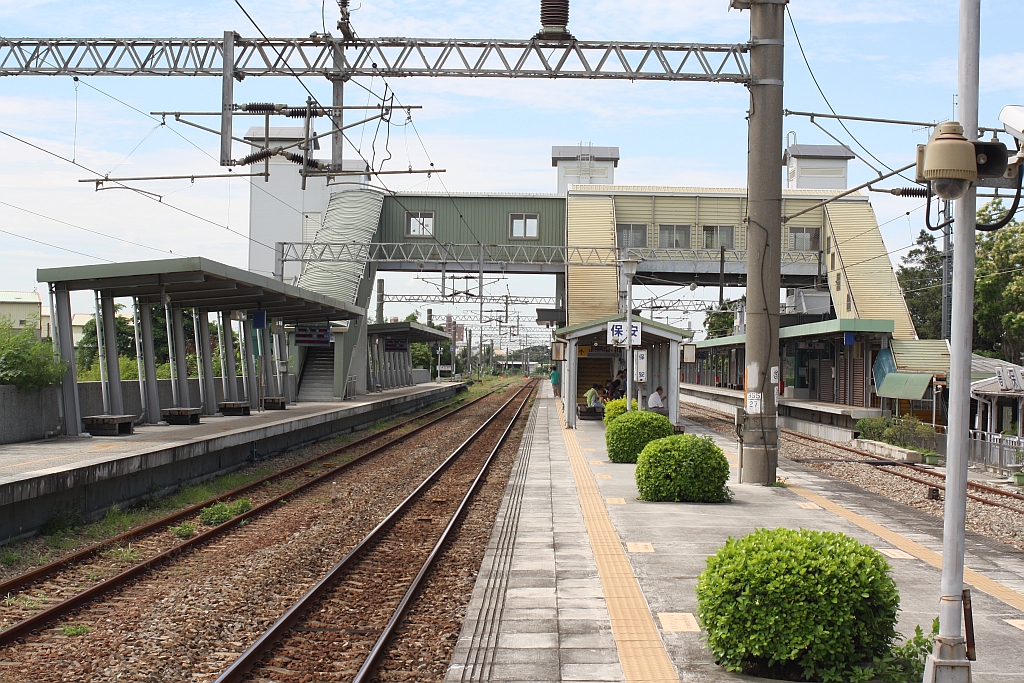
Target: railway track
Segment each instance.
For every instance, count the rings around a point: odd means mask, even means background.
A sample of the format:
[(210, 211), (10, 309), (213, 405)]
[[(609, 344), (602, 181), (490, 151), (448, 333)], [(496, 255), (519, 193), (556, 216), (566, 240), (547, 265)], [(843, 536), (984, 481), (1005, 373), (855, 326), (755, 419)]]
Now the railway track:
[[(493, 391), (469, 402), (455, 401), (282, 470), (84, 549), (44, 566), (0, 583), (1, 606), (0, 647), (16, 642), (42, 630), (60, 618), (139, 579), (156, 568), (203, 547), (227, 533), (274, 509), (289, 498), (316, 487), (442, 423), (468, 411), (493, 395)], [(196, 519), (202, 509), (216, 503), (238, 500), (244, 496), (255, 503), (252, 509), (187, 539), (178, 539), (167, 530), (172, 524)], [(413, 427), (380, 443), (375, 443), (408, 427)], [(412, 425), (425, 419), (429, 420), (417, 426)], [(339, 457), (350, 459), (339, 463)]]
[(322, 674), (357, 682), (370, 680), (388, 645), (445, 546), (452, 540), (464, 515), (491, 465), (532, 395), (537, 382), (530, 382), (518, 391), (462, 443), (395, 508), (219, 676), (218, 683), (231, 683), (248, 678), (309, 680)]

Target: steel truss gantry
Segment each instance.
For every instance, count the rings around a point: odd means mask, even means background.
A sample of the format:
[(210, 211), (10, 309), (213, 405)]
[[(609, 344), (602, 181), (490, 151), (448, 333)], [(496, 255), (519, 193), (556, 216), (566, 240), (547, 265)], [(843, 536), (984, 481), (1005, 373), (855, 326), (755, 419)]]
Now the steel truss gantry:
[[(317, 76), (329, 78), (434, 76), (442, 77), (564, 78), (748, 83), (752, 80), (745, 57), (750, 44), (715, 44), (593, 41), (434, 39), (404, 38), (358, 38), (348, 42), (323, 33), (304, 38), (243, 38), (236, 35), (228, 49), (234, 54), (232, 74), (237, 79), (259, 76)], [(225, 42), (224, 38), (0, 38), (0, 76), (25, 75), (118, 76), (223, 76)]]
[[(687, 299), (674, 299), (659, 297), (652, 297), (644, 300), (634, 300), (634, 308), (658, 311), (687, 313), (723, 310), (735, 311), (741, 309), (745, 304), (740, 301), (727, 302), (724, 310), (720, 307), (717, 300)], [(452, 295), (428, 294), (383, 294), (383, 303), (405, 303), (425, 305), (478, 305), (482, 298), (470, 293), (459, 293)], [(555, 307), (555, 297), (503, 295), (485, 295), (482, 299), (484, 305), (532, 306), (545, 307)], [(457, 315), (452, 318), (478, 320), (480, 316)]]

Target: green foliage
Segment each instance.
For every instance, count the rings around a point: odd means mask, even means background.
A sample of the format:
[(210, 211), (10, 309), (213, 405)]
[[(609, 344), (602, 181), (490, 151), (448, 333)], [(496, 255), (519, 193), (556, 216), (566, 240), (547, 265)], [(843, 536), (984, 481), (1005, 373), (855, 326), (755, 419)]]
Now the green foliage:
[(891, 425), (890, 419), (882, 417), (874, 418), (862, 418), (857, 421), (855, 428), (859, 432), (858, 439), (881, 441), (884, 433)]
[[(95, 316), (87, 321), (83, 327), (83, 336), (76, 349), (76, 364), (80, 371), (91, 369), (97, 361), (98, 351)], [(115, 315), (116, 338), (119, 355), (135, 360), (135, 340), (133, 323), (129, 319), (119, 315)], [(153, 307), (154, 327), (154, 342), (158, 346), (157, 337), (162, 337), (163, 356), (166, 356), (166, 326), (164, 322), (162, 307)], [(115, 304), (115, 309), (118, 313), (125, 308), (122, 304)], [(157, 325), (158, 313), (160, 326)]]
[(912, 416), (908, 416), (893, 421), (890, 427), (886, 428), (882, 435), (882, 440), (898, 447), (926, 452), (933, 451), (936, 444), (936, 435), (931, 425), (923, 422)]
[(62, 509), (57, 511), (41, 526), (38, 533), (42, 536), (47, 536), (64, 533), (79, 527), (83, 524), (82, 516), (80, 510), (68, 509)]
[(187, 539), (192, 537), (196, 532), (196, 527), (187, 521), (183, 521), (180, 525), (168, 527), (169, 529), (174, 536), (181, 539)]
[(217, 526), (226, 522), (252, 509), (252, 505), (248, 498), (242, 498), (229, 505), (223, 501), (219, 501), (201, 510), (199, 516), (200, 523), (207, 526)]
[(919, 337), (923, 339), (941, 339), (941, 304), (942, 290), (941, 286), (942, 278), (942, 253), (936, 245), (936, 236), (925, 230), (921, 230), (917, 239), (915, 248), (909, 251), (902, 259), (896, 275), (900, 285), (904, 292), (905, 299)]
[(647, 411), (634, 411), (622, 415), (609, 424), (606, 430), (606, 442), (609, 458), (612, 462), (627, 463), (635, 463), (639, 454), (649, 442), (665, 437), (672, 436), (674, 431), (671, 422), (663, 415)]
[[(729, 310), (724, 310), (718, 311), (710, 308), (705, 311), (706, 315), (704, 322), (704, 326), (707, 334), (707, 338), (714, 338), (728, 336), (732, 334), (735, 326), (735, 314)], [(726, 304), (745, 301), (745, 295), (737, 300), (726, 300)]]
[(107, 555), (121, 562), (133, 562), (141, 559), (141, 553), (131, 542), (126, 546), (122, 546), (113, 548), (105, 553)]
[[(1024, 272), (1019, 268), (1024, 261), (1024, 223), (1014, 221), (996, 232), (978, 232), (976, 248), (976, 272), (974, 306), (975, 333), (974, 340), (975, 349), (996, 351), (1003, 360), (1018, 364), (1024, 347)], [(1001, 199), (995, 199), (982, 207), (977, 213), (979, 221), (989, 223), (1002, 217), (1004, 210)]]
[(698, 616), (717, 663), (731, 671), (790, 680), (818, 680), (827, 683), (851, 680), (888, 653), (897, 635), (894, 627), (899, 606), (899, 595), (884, 557), (871, 547), (841, 533), (781, 528), (758, 530), (740, 539), (731, 538), (709, 560), (697, 584)]
[[(626, 413), (626, 399), (624, 398), (609, 400), (604, 406), (603, 422), (606, 427), (617, 418)], [(638, 404), (636, 399), (632, 399), (632, 407), (634, 411), (638, 410)]]
[(71, 624), (62, 626), (61, 630), (63, 635), (68, 636), (79, 636), (88, 634), (92, 629), (87, 625), (85, 624), (69, 625)]
[(903, 645), (893, 645), (889, 652), (880, 657), (874, 657), (871, 666), (855, 667), (850, 679), (851, 683), (855, 681), (882, 681), (886, 683), (919, 683), (923, 678), (926, 659), (933, 649), (934, 640), (939, 631), (939, 621), (937, 617), (933, 622), (930, 635), (925, 635), (920, 625), (915, 627), (915, 634), (906, 640)]
[(729, 463), (722, 450), (709, 438), (686, 434), (657, 439), (648, 443), (638, 456), (635, 477), (641, 500), (651, 501), (679, 501), (716, 503), (729, 501), (731, 497), (726, 485), (730, 472)]
[(66, 363), (55, 360), (52, 344), (48, 341), (38, 340), (31, 329), (14, 330), (10, 317), (0, 317), (0, 385), (12, 385), (25, 390), (34, 389), (56, 384), (61, 378), (66, 370)]

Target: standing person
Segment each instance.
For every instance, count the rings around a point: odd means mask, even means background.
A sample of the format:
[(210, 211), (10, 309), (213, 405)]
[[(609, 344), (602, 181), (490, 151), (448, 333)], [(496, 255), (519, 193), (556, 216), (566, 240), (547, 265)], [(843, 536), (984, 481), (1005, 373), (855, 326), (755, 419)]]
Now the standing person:
[(550, 381), (552, 386), (553, 394), (556, 398), (561, 396), (560, 385), (560, 373), (557, 365), (553, 365), (550, 375)]

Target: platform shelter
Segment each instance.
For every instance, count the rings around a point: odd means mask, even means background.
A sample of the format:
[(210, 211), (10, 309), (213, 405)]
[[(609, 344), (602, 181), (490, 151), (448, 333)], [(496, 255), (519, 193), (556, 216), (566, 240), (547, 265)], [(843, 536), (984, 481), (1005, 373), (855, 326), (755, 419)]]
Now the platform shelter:
[[(577, 405), (583, 402), (583, 395), (592, 384), (603, 384), (626, 367), (625, 347), (608, 345), (608, 323), (625, 323), (625, 314), (621, 313), (557, 329), (555, 333), (556, 337), (567, 342), (566, 361), (562, 363), (561, 384), (563, 406), (567, 426), (575, 428), (577, 416)], [(633, 315), (633, 323), (640, 323), (640, 340), (633, 348), (648, 351), (647, 382), (637, 384), (644, 407), (649, 396), (661, 385), (665, 393), (663, 401), (668, 411), (668, 416), (674, 426), (679, 424), (679, 388), (680, 344), (692, 337), (692, 332)]]
[[(54, 337), (61, 358), (69, 365), (62, 381), (61, 411), (67, 436), (84, 432), (76, 377), (70, 297), (75, 290), (95, 292), (98, 346), (106, 373), (103, 379), (105, 415), (125, 419), (125, 404), (119, 368), (115, 320), (117, 299), (131, 299), (135, 307), (136, 344), (140, 361), (140, 391), (145, 421), (155, 425), (171, 410), (197, 420), (198, 414), (213, 415), (218, 411), (209, 324), (196, 324), (194, 344), (198, 351), (199, 397), (189, 391), (184, 315), (194, 315), (194, 321), (208, 321), (209, 313), (218, 313), (223, 340), (225, 377), (236, 378), (234, 324), (230, 321), (240, 321), (244, 402), (239, 400), (238, 382), (224, 382), (224, 401), (259, 408), (261, 399), (276, 398), (279, 406), (292, 401), (285, 325), (339, 321), (366, 316), (363, 308), (202, 257), (42, 269), (37, 272), (37, 281), (48, 283), (55, 324)], [(163, 307), (167, 321), (168, 347), (172, 368), (173, 407), (160, 405), (153, 338), (153, 307)]]
[(428, 368), (425, 376), (419, 382), (414, 371), (410, 347), (414, 343), (435, 343), (450, 342), (451, 338), (447, 333), (415, 322), (376, 323), (367, 327), (368, 352), (367, 375), (367, 391), (381, 391), (398, 387), (410, 386), (430, 380)]

